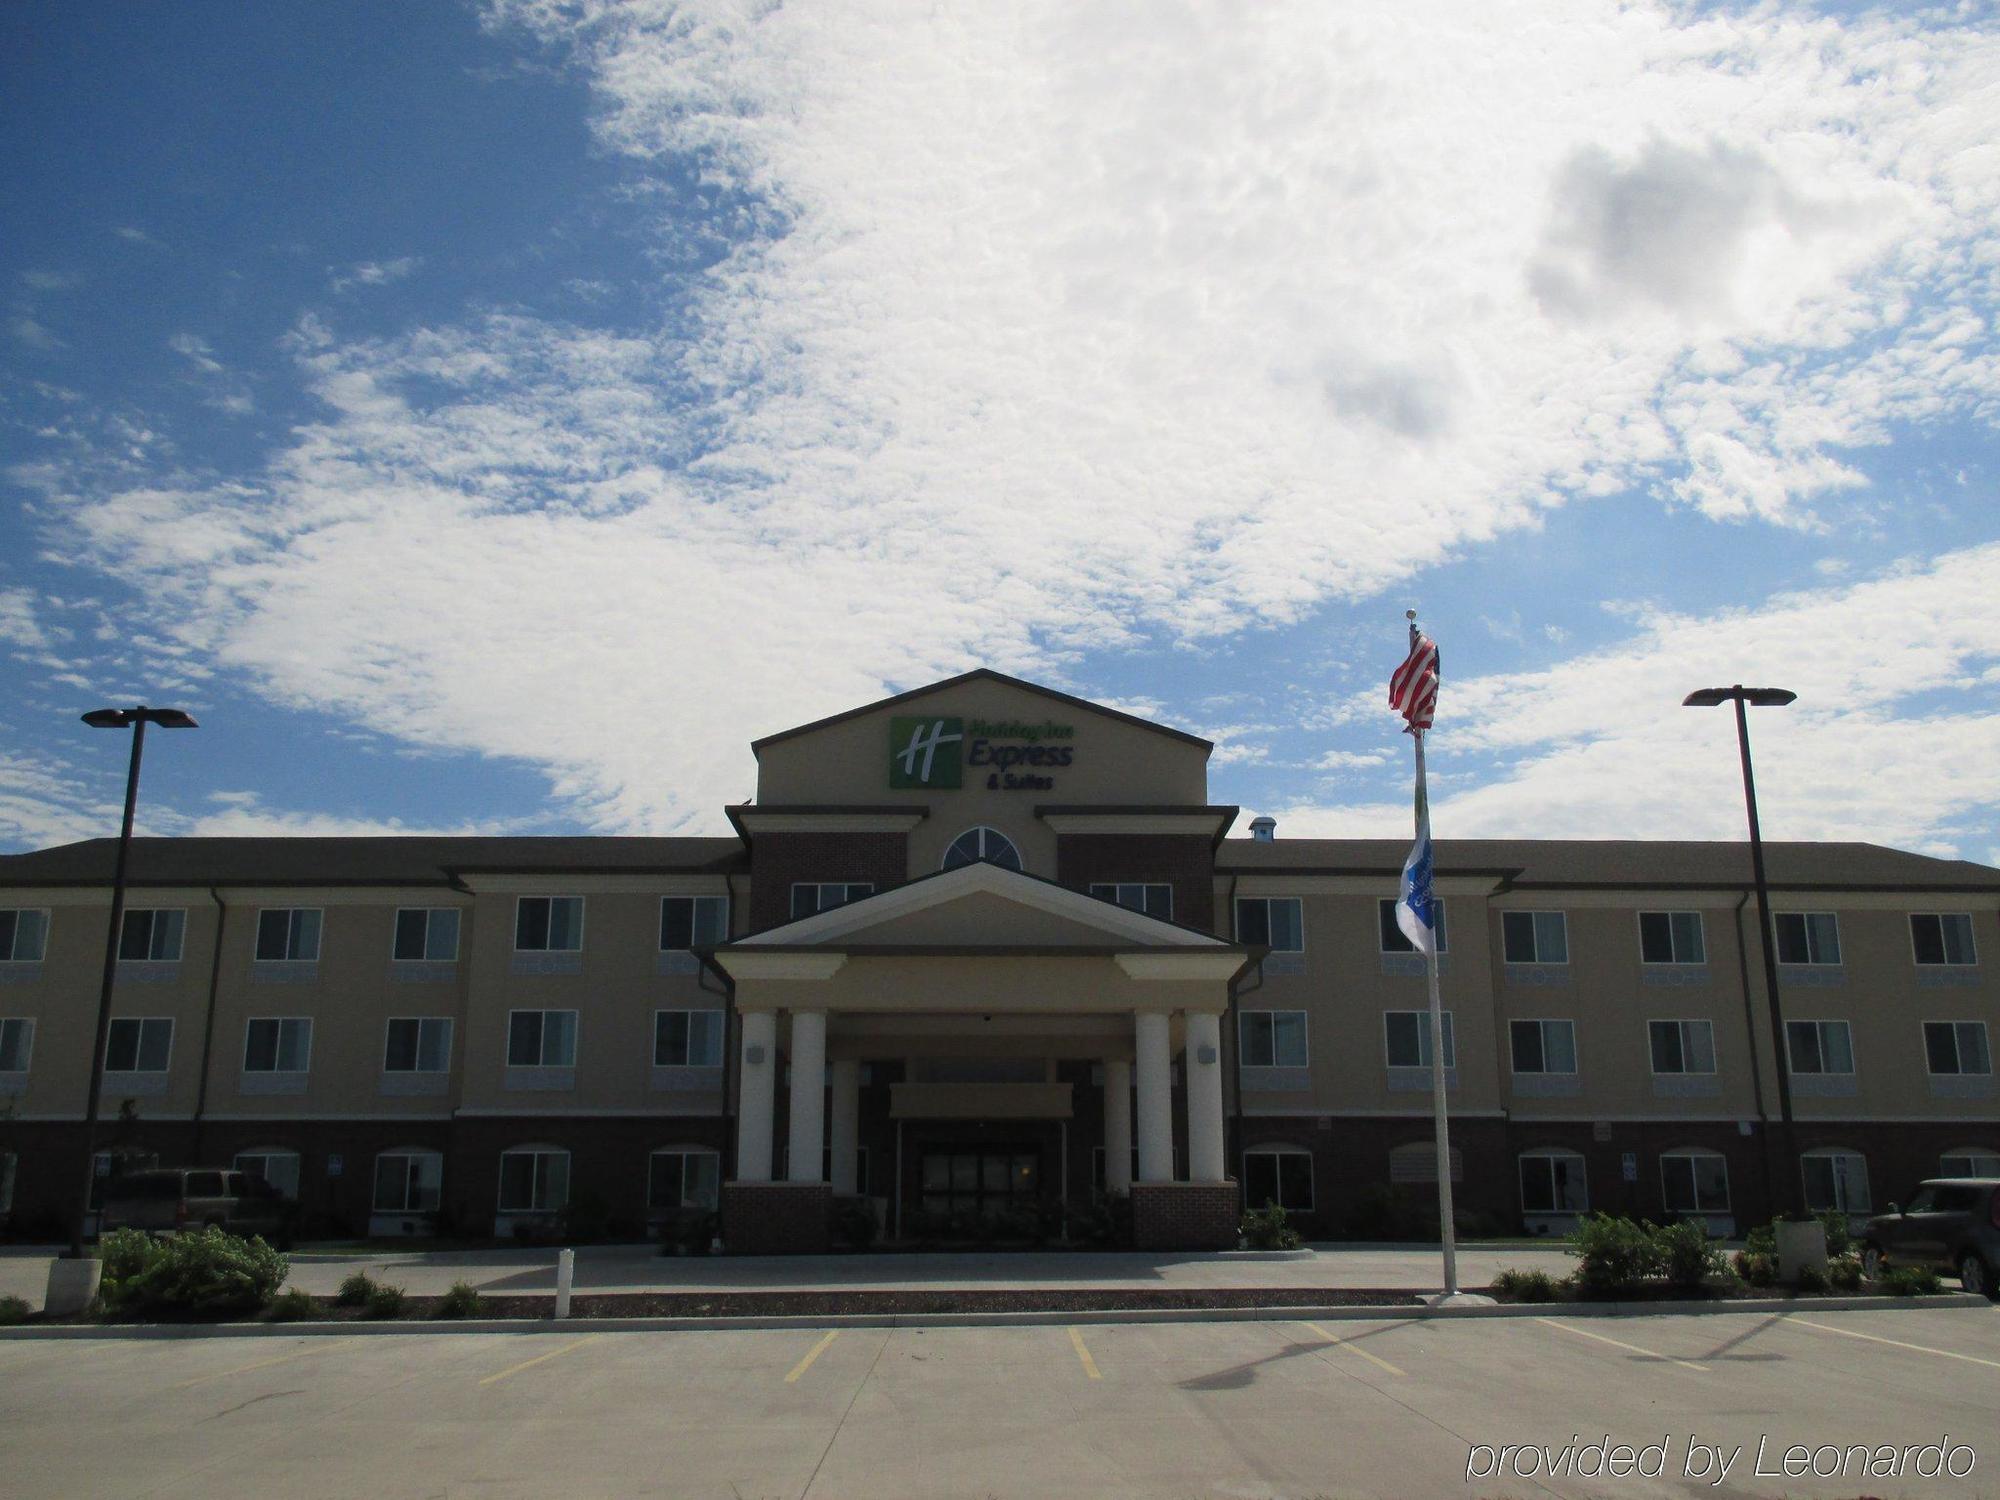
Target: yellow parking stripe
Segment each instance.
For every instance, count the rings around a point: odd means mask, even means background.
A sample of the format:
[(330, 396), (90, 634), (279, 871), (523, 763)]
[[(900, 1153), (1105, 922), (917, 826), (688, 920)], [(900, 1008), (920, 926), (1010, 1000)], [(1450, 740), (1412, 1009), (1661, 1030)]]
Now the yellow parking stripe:
[(1648, 1357), (1669, 1362), (1700, 1373), (1707, 1373), (1707, 1366), (1663, 1354), (1548, 1318), (1538, 1318), (1537, 1321), (1555, 1329)]
[(1874, 1335), (1817, 1323), (1805, 1318), (1787, 1315), (1781, 1320), (1784, 1325), (1797, 1325), (1836, 1335), (1874, 1342), (1916, 1352), (1920, 1352), (2000, 1369), (2000, 1361), (1993, 1360), (1896, 1340)]
[(559, 1348), (526, 1360), (480, 1380), (477, 1384), (482, 1388), (505, 1380), (516, 1374), (535, 1366), (573, 1352), (601, 1336), (597, 1334), (591, 1334)]
[(1101, 1380), (1102, 1376), (1082, 1337), (1080, 1329), (1072, 1327), (1068, 1330), (1072, 1344), (1088, 1378), (1092, 1380)]
[(840, 1330), (836, 1329), (828, 1332), (805, 1357), (801, 1359), (784, 1378), (784, 1383), (796, 1383), (837, 1337)]
[(1302, 1325), (1329, 1343), (1340, 1346), (1361, 1357), (1394, 1376), (1403, 1377), (1407, 1372), (1350, 1340), (1346, 1340), (1315, 1323), (1308, 1322)]
[(169, 1386), (169, 1390), (182, 1390), (201, 1384), (263, 1369), (329, 1351), (333, 1348), (353, 1343), (352, 1338), (327, 1341), (316, 1340), (313, 1346), (301, 1349), (289, 1354), (253, 1362), (227, 1370), (182, 1381)]

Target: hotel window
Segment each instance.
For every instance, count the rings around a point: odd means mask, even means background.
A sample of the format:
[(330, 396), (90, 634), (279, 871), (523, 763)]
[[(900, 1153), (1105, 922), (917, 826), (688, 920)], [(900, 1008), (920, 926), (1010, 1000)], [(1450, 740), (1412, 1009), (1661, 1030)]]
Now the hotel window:
[(1726, 1159), (1717, 1153), (1695, 1150), (1663, 1154), (1660, 1160), (1664, 1206), (1668, 1213), (1693, 1214), (1728, 1213), (1730, 1205)]
[(2000, 1151), (1977, 1147), (1963, 1147), (1941, 1154), (1939, 1175), (1947, 1177), (1989, 1177), (2000, 1176)]
[[(1414, 945), (1402, 931), (1396, 919), (1397, 899), (1383, 897), (1378, 903), (1378, 921), (1380, 937), (1380, 950), (1385, 953), (1411, 953), (1417, 951)], [(1437, 948), (1440, 953), (1448, 950), (1445, 901), (1434, 897), (1432, 909)]]
[(696, 947), (708, 947), (726, 942), (728, 934), (728, 898), (724, 896), (671, 896), (662, 898), (659, 947), (661, 951), (686, 951)]
[(1809, 1151), (1801, 1156), (1801, 1166), (1806, 1205), (1811, 1212), (1820, 1213), (1831, 1211), (1849, 1215), (1866, 1214), (1872, 1210), (1865, 1157), (1857, 1153), (1829, 1148)]
[(698, 1010), (663, 1010), (655, 1012), (655, 1042), (654, 1065), (664, 1067), (717, 1067), (721, 1066), (723, 1014), (718, 1009)]
[(1239, 1016), (1242, 1065), (1246, 1067), (1308, 1067), (1309, 1059), (1306, 1011), (1244, 1010)]
[(1700, 965), (1706, 962), (1702, 915), (1696, 911), (1658, 912), (1647, 911), (1638, 913), (1642, 962), (1646, 964)]
[(443, 1073), (449, 1070), (454, 1020), (448, 1017), (395, 1017), (387, 1022), (383, 1071), (395, 1073)]
[(1280, 1145), (1249, 1149), (1245, 1154), (1243, 1166), (1245, 1208), (1260, 1209), (1273, 1204), (1289, 1212), (1313, 1212), (1314, 1206), (1313, 1158), (1309, 1152), (1296, 1146)]
[(1589, 1209), (1586, 1163), (1581, 1155), (1568, 1150), (1549, 1149), (1525, 1152), (1519, 1157), (1518, 1166), (1522, 1211), (1529, 1214), (1584, 1213)]
[(127, 962), (178, 962), (182, 956), (185, 921), (185, 911), (177, 909), (137, 909), (124, 912), (118, 959)]
[(1962, 913), (1911, 914), (1910, 921), (1915, 961), (1920, 966), (1971, 966), (1977, 963), (1970, 916)]
[(1010, 870), (1021, 870), (1021, 860), (1015, 845), (995, 829), (981, 826), (966, 831), (954, 839), (944, 855), (941, 868), (947, 870), (968, 864), (981, 862), (992, 863)]
[(1504, 961), (1511, 964), (1554, 965), (1567, 964), (1566, 913), (1559, 911), (1509, 911), (1502, 914)]
[(1515, 1020), (1510, 1022), (1512, 1069), (1515, 1074), (1576, 1074), (1574, 1022), (1566, 1019), (1547, 1020)]
[(39, 909), (0, 909), (0, 962), (34, 963), (43, 960), (49, 920), (48, 911)]
[(583, 899), (579, 897), (519, 897), (517, 903), (515, 950), (521, 952), (576, 952), (581, 950), (583, 939)]
[(1716, 1070), (1712, 1023), (1707, 1020), (1659, 1020), (1648, 1022), (1652, 1070), (1656, 1074), (1714, 1074)]
[(297, 1201), (300, 1187), (301, 1159), (297, 1152), (280, 1149), (259, 1149), (238, 1153), (233, 1160), (234, 1169), (258, 1178), (286, 1199)]
[(316, 962), (320, 955), (322, 913), (319, 909), (279, 908), (259, 912), (255, 957), (258, 962)]
[(452, 962), (457, 959), (460, 927), (460, 912), (454, 908), (406, 908), (397, 910), (392, 957), (397, 962)]
[(1782, 912), (1773, 915), (1777, 941), (1778, 962), (1790, 965), (1840, 965), (1841, 959), (1837, 915), (1830, 913), (1804, 913)]
[(1172, 920), (1172, 885), (1165, 883), (1097, 882), (1089, 885), (1089, 895), (1163, 920)]
[(1265, 946), (1276, 952), (1299, 952), (1303, 950), (1302, 902), (1298, 897), (1237, 898), (1235, 905), (1237, 942)]
[[(1385, 1033), (1387, 1062), (1390, 1067), (1432, 1067), (1432, 1059), (1429, 1011), (1392, 1011), (1385, 1013)], [(1443, 1011), (1442, 1016), (1442, 1031), (1444, 1046), (1444, 1067), (1455, 1068), (1455, 1046), (1452, 1011)]]
[(1985, 1023), (1977, 1021), (1924, 1022), (1924, 1032), (1928, 1071), (1934, 1075), (1988, 1075), (1992, 1071)]
[(514, 1010), (509, 1013), (509, 1033), (507, 1065), (511, 1067), (571, 1067), (575, 1065), (578, 1011), (571, 1010)]
[(26, 1073), (30, 1068), (36, 1022), (31, 1018), (0, 1018), (0, 1073)]
[(502, 1152), (498, 1208), (501, 1214), (556, 1213), (566, 1206), (569, 1196), (570, 1152), (554, 1147), (526, 1147)]
[(247, 1022), (243, 1069), (247, 1072), (270, 1072), (301, 1073), (309, 1070), (313, 1022), (310, 1018), (253, 1018)]
[(441, 1202), (442, 1157), (440, 1153), (422, 1150), (405, 1150), (381, 1153), (376, 1159), (372, 1212), (383, 1214), (423, 1213), (437, 1211)]
[(174, 1025), (172, 1018), (113, 1018), (107, 1038), (105, 1065), (106, 1072), (164, 1072), (168, 1069)]
[(868, 882), (799, 882), (791, 886), (791, 916), (794, 920), (858, 901), (874, 894), (875, 885)]
[(1855, 1070), (1849, 1022), (1841, 1020), (1817, 1020), (1813, 1021), (1787, 1021), (1786, 1032), (1791, 1071), (1795, 1074), (1853, 1074)]
[(675, 1148), (652, 1152), (649, 1163), (647, 1204), (649, 1209), (659, 1211), (688, 1209), (715, 1210), (719, 1202), (719, 1155), (714, 1150), (699, 1148)]

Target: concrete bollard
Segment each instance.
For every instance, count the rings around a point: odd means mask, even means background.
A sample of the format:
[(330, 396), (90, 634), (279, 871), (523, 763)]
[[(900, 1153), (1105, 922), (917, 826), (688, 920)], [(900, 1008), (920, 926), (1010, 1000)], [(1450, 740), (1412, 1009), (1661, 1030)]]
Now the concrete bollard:
[(574, 1251), (566, 1248), (559, 1251), (557, 1269), (557, 1285), (554, 1317), (558, 1320), (567, 1319), (570, 1315), (574, 1265)]
[(72, 1316), (86, 1312), (98, 1295), (102, 1266), (100, 1261), (93, 1257), (74, 1259), (63, 1257), (51, 1262), (45, 1296), (44, 1311), (48, 1317)]

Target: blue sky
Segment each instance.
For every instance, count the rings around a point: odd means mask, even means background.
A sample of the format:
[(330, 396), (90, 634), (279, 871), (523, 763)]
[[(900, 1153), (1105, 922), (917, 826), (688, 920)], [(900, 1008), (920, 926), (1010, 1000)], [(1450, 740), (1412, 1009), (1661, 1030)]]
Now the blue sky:
[(719, 804), (750, 794), (752, 737), (982, 663), (1151, 714), (1218, 740), (1212, 791), (1299, 834), (1394, 834), (1408, 828), (1406, 747), (1380, 700), (1412, 604), (1441, 643), (1447, 673), (1432, 757), (1439, 836), (1739, 836), (1728, 719), (1675, 706), (1709, 681), (1770, 680), (1802, 696), (1756, 723), (1767, 830), (1776, 837), (1859, 837), (1988, 861), (2000, 853), (2000, 525), (1996, 525), (1997, 12), (1549, 3), (1325, 6), (1027, 5), (951, 15), (904, 3), (621, 5), (503, 0), (488, 6), (12, 6), (0, 19), (0, 484), (0, 849), (89, 837), (114, 825), (122, 759), (75, 716), (102, 701), (179, 701), (205, 725), (149, 755), (144, 821), (153, 832), (724, 831)]

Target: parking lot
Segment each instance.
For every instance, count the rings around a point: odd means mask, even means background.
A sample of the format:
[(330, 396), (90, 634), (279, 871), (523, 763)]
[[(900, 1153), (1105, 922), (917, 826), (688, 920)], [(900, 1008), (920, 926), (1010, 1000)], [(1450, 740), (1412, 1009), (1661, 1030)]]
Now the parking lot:
[[(436, 1334), (0, 1342), (0, 1488), (14, 1500), (75, 1495), (650, 1495), (747, 1497), (1226, 1496), (1625, 1494), (2000, 1495), (2000, 1309), (1921, 1311), (1686, 1316), (683, 1332)], [(1783, 1478), (1782, 1453), (1792, 1445), (1921, 1445), (1949, 1438), (1975, 1460), (1966, 1478)], [(1497, 1477), (1466, 1478), (1507, 1443), (1587, 1448), (1605, 1439), (1660, 1451), (1659, 1478), (1519, 1478), (1519, 1449)], [(1738, 1452), (1721, 1487), (1707, 1448)]]

